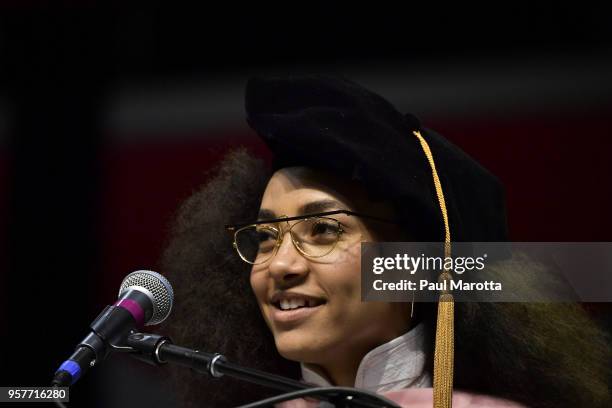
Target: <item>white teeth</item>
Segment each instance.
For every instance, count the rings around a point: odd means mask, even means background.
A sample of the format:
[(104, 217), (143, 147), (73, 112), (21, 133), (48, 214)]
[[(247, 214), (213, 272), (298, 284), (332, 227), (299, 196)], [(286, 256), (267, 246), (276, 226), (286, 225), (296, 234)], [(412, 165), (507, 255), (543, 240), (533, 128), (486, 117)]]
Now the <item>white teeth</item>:
[(280, 309), (284, 310), (288, 310), (295, 309), (300, 307), (304, 307), (311, 302), (308, 302), (304, 299), (283, 299), (279, 301)]

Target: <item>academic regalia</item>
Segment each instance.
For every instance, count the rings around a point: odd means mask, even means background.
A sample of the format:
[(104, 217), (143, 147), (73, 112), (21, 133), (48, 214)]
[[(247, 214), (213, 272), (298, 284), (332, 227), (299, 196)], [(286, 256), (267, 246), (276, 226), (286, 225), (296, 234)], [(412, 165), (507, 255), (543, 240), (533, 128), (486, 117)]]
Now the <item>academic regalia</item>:
[[(452, 241), (494, 242), (507, 241), (504, 189), (495, 177), (460, 149), (436, 133), (422, 126), (414, 116), (400, 113), (386, 100), (355, 83), (341, 78), (325, 76), (300, 76), (296, 77), (250, 79), (247, 85), (246, 94), (247, 121), (273, 152), (273, 169), (294, 166), (304, 166), (327, 171), (362, 183), (373, 200), (387, 200), (393, 204), (400, 220), (409, 221), (411, 235), (421, 242), (445, 242), (445, 256), (451, 256)], [(503, 401), (461, 392), (453, 393), (454, 329), (454, 299), (451, 292), (440, 293), (434, 357), (433, 389), (412, 389), (394, 390), (389, 396), (411, 406), (435, 406), (440, 408), (474, 406), (503, 406)], [(443, 270), (439, 279), (446, 282), (453, 279), (452, 270)]]

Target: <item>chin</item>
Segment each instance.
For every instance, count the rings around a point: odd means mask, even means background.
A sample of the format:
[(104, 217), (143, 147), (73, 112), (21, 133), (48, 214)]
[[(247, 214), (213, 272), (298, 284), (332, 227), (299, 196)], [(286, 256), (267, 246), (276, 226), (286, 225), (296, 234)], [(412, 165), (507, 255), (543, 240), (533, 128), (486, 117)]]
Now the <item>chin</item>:
[(326, 353), (327, 347), (320, 343), (320, 340), (300, 330), (292, 330), (285, 332), (275, 334), (275, 342), (277, 350), (281, 356), (289, 360), (299, 362), (318, 363)]

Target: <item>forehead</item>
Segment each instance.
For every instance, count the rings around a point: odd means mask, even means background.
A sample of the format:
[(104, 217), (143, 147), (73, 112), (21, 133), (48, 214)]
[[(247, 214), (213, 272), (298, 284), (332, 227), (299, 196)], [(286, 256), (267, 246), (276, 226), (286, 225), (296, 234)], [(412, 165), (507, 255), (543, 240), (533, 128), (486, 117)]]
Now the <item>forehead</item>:
[(300, 211), (307, 204), (319, 201), (334, 201), (338, 203), (334, 208), (329, 202), (326, 208), (321, 208), (321, 212), (333, 209), (348, 209), (354, 211), (373, 210), (372, 206), (380, 206), (371, 202), (364, 187), (357, 182), (344, 179), (333, 174), (304, 167), (290, 167), (278, 170), (270, 179), (264, 193), (260, 207), (273, 212), (277, 215), (299, 215), (300, 212), (305, 213), (318, 212), (320, 211)]

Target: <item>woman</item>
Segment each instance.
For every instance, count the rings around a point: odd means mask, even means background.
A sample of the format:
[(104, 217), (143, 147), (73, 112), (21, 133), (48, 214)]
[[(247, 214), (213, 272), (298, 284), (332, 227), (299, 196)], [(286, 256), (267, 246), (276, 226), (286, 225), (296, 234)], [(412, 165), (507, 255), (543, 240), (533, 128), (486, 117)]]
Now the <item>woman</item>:
[[(406, 406), (450, 406), (451, 396), (455, 406), (605, 406), (610, 402), (607, 388), (609, 349), (601, 333), (577, 305), (454, 303), (448, 293), (439, 304), (360, 302), (360, 244), (364, 241), (506, 241), (503, 191), (495, 178), (448, 141), (421, 126), (413, 117), (401, 115), (386, 101), (350, 81), (326, 77), (303, 77), (249, 81), (246, 100), (249, 123), (274, 153), (273, 173), (245, 151), (234, 152), (226, 158), (215, 177), (185, 203), (178, 214), (174, 236), (165, 255), (165, 268), (177, 290), (177, 307), (168, 329), (176, 342), (226, 354), (233, 361), (318, 384), (354, 386), (382, 393)], [(265, 390), (226, 379), (215, 382), (177, 372), (189, 406), (234, 406), (270, 394)], [(221, 230), (226, 222), (236, 222), (228, 235)]]

